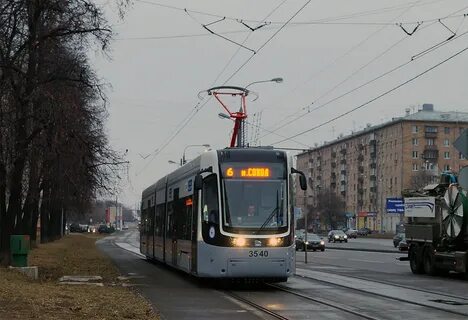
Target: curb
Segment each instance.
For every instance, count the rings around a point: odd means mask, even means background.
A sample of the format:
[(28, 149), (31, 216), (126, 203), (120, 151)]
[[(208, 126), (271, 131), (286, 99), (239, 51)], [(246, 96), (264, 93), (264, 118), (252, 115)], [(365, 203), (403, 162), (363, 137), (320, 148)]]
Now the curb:
[(326, 247), (326, 250), (343, 250), (356, 251), (371, 252), (390, 253), (406, 254), (406, 252), (402, 251), (394, 250), (376, 249), (357, 248), (344, 248), (330, 247)]

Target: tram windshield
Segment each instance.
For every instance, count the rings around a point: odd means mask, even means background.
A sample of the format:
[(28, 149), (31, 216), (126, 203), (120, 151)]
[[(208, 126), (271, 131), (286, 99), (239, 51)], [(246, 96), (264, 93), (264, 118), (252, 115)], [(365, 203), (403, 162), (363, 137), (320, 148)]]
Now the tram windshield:
[(271, 163), (267, 166), (253, 166), (245, 167), (232, 165), (224, 166), (223, 170), (225, 173), (222, 181), (223, 203), (223, 226), (226, 231), (235, 232), (239, 232), (243, 230), (254, 233), (277, 231), (283, 227), (287, 227), (288, 222), (287, 209), (287, 189), (286, 185), (287, 181), (284, 177), (284, 165), (277, 163), (275, 164)]

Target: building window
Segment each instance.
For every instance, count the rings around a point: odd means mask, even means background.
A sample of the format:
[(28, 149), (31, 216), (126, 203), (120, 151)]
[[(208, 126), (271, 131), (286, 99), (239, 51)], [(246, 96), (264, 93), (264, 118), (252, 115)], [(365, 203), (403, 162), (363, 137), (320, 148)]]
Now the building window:
[(449, 139), (444, 139), (444, 146), (449, 146), (450, 144)]
[(450, 132), (450, 128), (449, 127), (445, 127), (444, 129), (444, 133), (447, 134), (451, 133)]
[(460, 151), (459, 156), (460, 161), (461, 160), (465, 160), (465, 157), (464, 156)]
[(413, 171), (418, 171), (418, 164), (414, 163), (413, 164)]
[(431, 146), (435, 144), (435, 140), (432, 138), (428, 138), (430, 139), (426, 139), (427, 143), (427, 145)]
[(412, 133), (417, 133), (418, 131), (418, 126), (414, 125), (412, 127)]
[(446, 151), (445, 153), (444, 151), (444, 159), (450, 159), (450, 153)]
[(415, 146), (419, 145), (418, 144), (418, 139), (417, 138), (413, 138), (412, 140), (412, 144)]
[(425, 132), (433, 133), (437, 133), (437, 127), (429, 126), (425, 126)]
[(418, 157), (418, 151), (412, 151), (412, 157), (413, 159), (417, 159)]
[(450, 166), (448, 165), (444, 165), (444, 171), (449, 171), (450, 170)]

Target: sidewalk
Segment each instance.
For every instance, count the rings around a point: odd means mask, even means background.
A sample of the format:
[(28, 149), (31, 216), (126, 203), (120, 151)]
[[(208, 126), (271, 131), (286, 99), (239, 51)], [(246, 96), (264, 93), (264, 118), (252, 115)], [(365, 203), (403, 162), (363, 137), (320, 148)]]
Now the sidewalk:
[[(33, 281), (18, 273), (0, 267), (0, 319), (136, 319), (155, 320), (159, 318), (153, 311), (149, 303), (144, 299), (132, 288), (125, 286), (126, 282), (118, 279), (119, 273), (111, 261), (96, 248), (95, 243), (101, 236), (85, 234), (76, 234), (52, 243), (43, 245), (32, 251), (29, 261), (30, 265), (39, 267), (39, 281)], [(71, 285), (59, 284), (58, 279), (65, 275), (101, 276), (103, 286), (87, 285)]]

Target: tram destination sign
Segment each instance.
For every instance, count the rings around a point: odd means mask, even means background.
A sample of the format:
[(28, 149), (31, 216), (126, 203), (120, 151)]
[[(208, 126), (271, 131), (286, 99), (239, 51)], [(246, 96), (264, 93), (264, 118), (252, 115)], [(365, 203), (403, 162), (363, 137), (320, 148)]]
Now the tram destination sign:
[(223, 178), (228, 179), (276, 179), (280, 178), (281, 179), (284, 175), (284, 165), (277, 163), (226, 163), (221, 165), (222, 174)]

